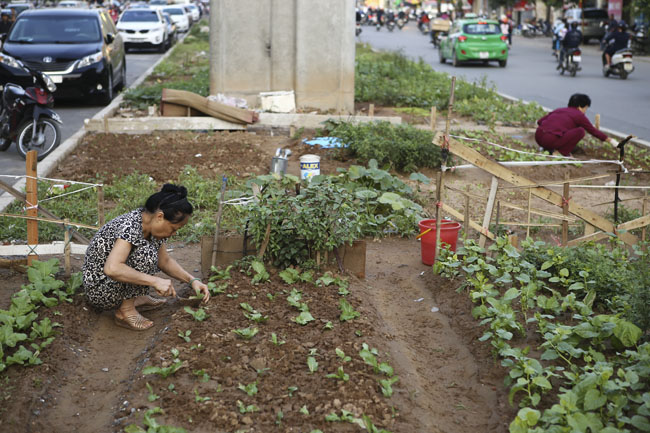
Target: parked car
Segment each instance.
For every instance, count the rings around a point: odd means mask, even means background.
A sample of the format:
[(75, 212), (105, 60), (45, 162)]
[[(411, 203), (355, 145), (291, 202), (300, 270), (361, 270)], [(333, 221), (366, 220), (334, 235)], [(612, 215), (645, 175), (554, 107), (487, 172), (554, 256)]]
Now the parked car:
[(173, 21), (168, 13), (163, 13), (163, 16), (167, 24), (167, 27), (168, 37), (170, 41), (170, 46), (174, 44), (176, 42), (178, 35), (176, 24)]
[(149, 3), (150, 7), (155, 8), (164, 7), (168, 5), (168, 0), (151, 0)]
[(576, 21), (580, 23), (580, 29), (583, 35), (583, 41), (586, 45), (590, 39), (596, 39), (600, 40), (605, 34), (605, 27), (601, 24), (609, 20), (606, 9), (590, 8), (586, 8), (582, 9), (578, 8), (572, 8), (565, 11), (564, 17), (567, 21), (569, 23)]
[(157, 9), (128, 9), (121, 14), (117, 24), (117, 29), (122, 37), (126, 51), (132, 48), (156, 48), (159, 52), (163, 52), (171, 45), (167, 29), (167, 24), (161, 11)]
[(27, 10), (34, 9), (34, 5), (31, 3), (10, 3), (5, 7), (8, 9), (14, 9), (16, 12), (16, 16), (20, 15), (22, 13)]
[(450, 28), (449, 33), (441, 37), (439, 49), (439, 57), (440, 63), (445, 63), (447, 59), (451, 59), (455, 67), (465, 61), (481, 61), (486, 64), (490, 61), (498, 61), (499, 67), (506, 67), (508, 55), (507, 37), (502, 34), (498, 21), (494, 20), (474, 19), (464, 19), (455, 21)]
[(192, 18), (193, 23), (194, 22), (198, 22), (200, 20), (201, 14), (200, 10), (199, 9), (196, 5), (192, 4), (184, 4), (185, 9), (188, 10), (188, 8)]
[(18, 59), (31, 68), (46, 73), (57, 86), (55, 97), (77, 97), (81, 98), (98, 97), (103, 104), (108, 104), (113, 99), (115, 89), (121, 89), (126, 83), (126, 62), (123, 42), (107, 12), (102, 9), (55, 9), (28, 10), (20, 15), (8, 35), (0, 52), (0, 84), (4, 86), (8, 82), (27, 87), (32, 85), (30, 76), (16, 66)]
[(65, 0), (58, 3), (57, 7), (66, 8), (84, 8), (88, 7), (86, 3), (82, 1), (70, 0)]
[(163, 12), (168, 13), (176, 25), (179, 32), (186, 32), (190, 29), (191, 20), (189, 16), (184, 9), (180, 6), (169, 6), (162, 9)]

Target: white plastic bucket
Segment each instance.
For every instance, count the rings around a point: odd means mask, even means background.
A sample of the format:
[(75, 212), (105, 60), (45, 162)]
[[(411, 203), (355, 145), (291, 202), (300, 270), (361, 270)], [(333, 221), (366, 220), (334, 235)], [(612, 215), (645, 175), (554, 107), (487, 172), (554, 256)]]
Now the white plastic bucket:
[(308, 154), (300, 157), (300, 178), (303, 180), (311, 180), (311, 178), (315, 176), (320, 175), (320, 156), (316, 155)]

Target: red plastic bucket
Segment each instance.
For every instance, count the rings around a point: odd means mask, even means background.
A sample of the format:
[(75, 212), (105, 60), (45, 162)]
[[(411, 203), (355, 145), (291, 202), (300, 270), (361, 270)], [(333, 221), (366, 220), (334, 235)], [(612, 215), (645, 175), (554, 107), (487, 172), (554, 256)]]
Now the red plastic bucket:
[[(436, 235), (436, 219), (426, 219), (419, 222), (420, 233), (430, 230), (420, 238), (421, 242), (421, 253), (422, 263), (429, 265), (433, 265), (435, 261)], [(441, 240), (443, 244), (449, 244), (451, 251), (456, 251), (458, 236), (459, 231), (461, 227), (461, 223), (451, 220), (443, 219), (440, 231)], [(446, 245), (441, 245), (442, 247)]]

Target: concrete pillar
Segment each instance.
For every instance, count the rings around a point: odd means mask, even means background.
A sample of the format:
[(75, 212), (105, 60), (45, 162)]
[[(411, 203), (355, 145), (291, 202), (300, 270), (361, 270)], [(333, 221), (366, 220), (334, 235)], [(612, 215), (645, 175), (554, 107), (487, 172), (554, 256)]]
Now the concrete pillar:
[(212, 0), (211, 11), (210, 94), (223, 93), (246, 98), (251, 105), (257, 105), (257, 95), (264, 91), (294, 90), (298, 107), (354, 113), (354, 84), (355, 28), (354, 0), (329, 0), (325, 2), (317, 0)]

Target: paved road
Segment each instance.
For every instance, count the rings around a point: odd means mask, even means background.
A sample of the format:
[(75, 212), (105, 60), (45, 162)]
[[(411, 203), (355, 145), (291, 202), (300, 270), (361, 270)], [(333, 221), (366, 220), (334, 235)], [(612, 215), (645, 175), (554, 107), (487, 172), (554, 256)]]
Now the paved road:
[(454, 68), (449, 62), (445, 65), (439, 64), (438, 53), (429, 42), (429, 37), (421, 34), (411, 22), (400, 33), (397, 29), (390, 34), (385, 28), (378, 32), (372, 27), (364, 26), (359, 41), (369, 43), (375, 48), (383, 50), (400, 50), (406, 55), (413, 58), (422, 58), (437, 70), (474, 80), (484, 77), (495, 84), (500, 92), (529, 101), (535, 101), (548, 108), (555, 108), (566, 106), (570, 95), (577, 92), (589, 94), (592, 100), (592, 107), (587, 113), (592, 120), (595, 113), (601, 113), (601, 124), (605, 127), (622, 132), (633, 134), (650, 142), (650, 61), (638, 59), (634, 62), (636, 70), (625, 81), (618, 78), (603, 78), (601, 70), (601, 53), (594, 44), (583, 48), (583, 68), (576, 77), (562, 76), (555, 70), (556, 63), (550, 49), (551, 43), (550, 38), (529, 39), (515, 36), (506, 68), (499, 68), (495, 61), (488, 66), (470, 65)]
[[(84, 119), (90, 118), (105, 107), (98, 105), (93, 105), (82, 100), (56, 101), (55, 111), (61, 116), (63, 121), (62, 129), (62, 142), (72, 135), (83, 126)], [(131, 84), (162, 56), (163, 54), (143, 52), (134, 53), (127, 54), (127, 86)], [(14, 143), (6, 152), (0, 152), (0, 174), (17, 175), (21, 175), (25, 173), (25, 160), (18, 154)], [(3, 179), (4, 180), (13, 183), (12, 179)]]

